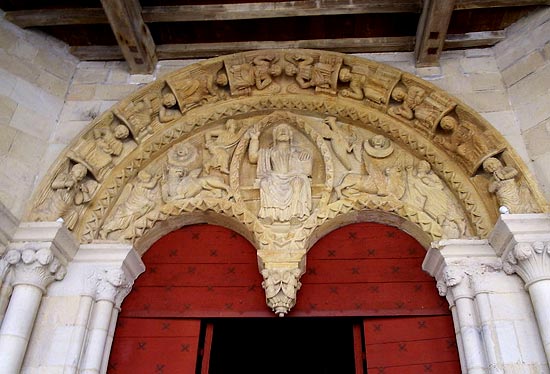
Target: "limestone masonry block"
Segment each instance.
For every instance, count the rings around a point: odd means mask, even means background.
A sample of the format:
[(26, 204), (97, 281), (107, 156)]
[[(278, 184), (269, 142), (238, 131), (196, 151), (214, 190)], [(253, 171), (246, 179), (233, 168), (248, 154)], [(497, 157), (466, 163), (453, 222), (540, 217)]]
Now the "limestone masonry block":
[(527, 148), (529, 150), (529, 154), (532, 159), (535, 159), (545, 154), (550, 153), (550, 118), (525, 131), (524, 136)]
[(523, 57), (507, 68), (503, 70), (502, 75), (503, 79), (507, 86), (511, 86), (528, 75), (534, 72), (545, 64), (545, 59), (540, 51), (534, 51), (527, 55)]

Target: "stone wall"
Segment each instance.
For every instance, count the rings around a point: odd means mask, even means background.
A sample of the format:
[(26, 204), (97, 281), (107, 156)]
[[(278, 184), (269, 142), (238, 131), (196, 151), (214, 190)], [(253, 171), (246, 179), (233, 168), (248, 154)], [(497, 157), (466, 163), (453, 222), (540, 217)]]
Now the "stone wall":
[(507, 90), (511, 107), (515, 114), (518, 128), (526, 145), (529, 160), (532, 164), (532, 169), (547, 198), (550, 194), (550, 146), (550, 9), (546, 8), (515, 24), (507, 30), (507, 39), (493, 48), (498, 68), (502, 73), (502, 77)]
[(17, 217), (22, 216), (28, 200), (44, 167), (40, 160), (52, 159), (46, 155), (49, 151), (50, 137), (55, 130), (59, 116), (64, 105), (65, 97), (78, 61), (68, 53), (66, 46), (58, 41), (35, 32), (25, 31), (4, 20), (0, 13), (0, 202)]

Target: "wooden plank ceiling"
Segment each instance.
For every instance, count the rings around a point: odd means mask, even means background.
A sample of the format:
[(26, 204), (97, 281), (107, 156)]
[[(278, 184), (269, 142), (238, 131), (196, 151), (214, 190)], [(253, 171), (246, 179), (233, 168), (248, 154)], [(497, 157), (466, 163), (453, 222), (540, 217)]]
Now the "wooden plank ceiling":
[(223, 2), (211, 0), (0, 0), (0, 9), (4, 11), (6, 19), (23, 28), (34, 28), (68, 43), (72, 53), (82, 60), (127, 60), (131, 73), (147, 73), (153, 71), (157, 59), (204, 58), (247, 50), (271, 48), (311, 48), (353, 53), (415, 51), (417, 66), (437, 66), (442, 50), (489, 47), (504, 39), (504, 29), (539, 7), (550, 6), (550, 0), (335, 0), (261, 1), (234, 0)]

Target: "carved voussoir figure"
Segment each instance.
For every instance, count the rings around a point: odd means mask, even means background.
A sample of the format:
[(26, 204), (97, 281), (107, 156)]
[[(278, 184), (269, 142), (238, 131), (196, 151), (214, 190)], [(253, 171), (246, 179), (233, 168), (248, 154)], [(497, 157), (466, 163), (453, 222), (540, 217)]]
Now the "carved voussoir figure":
[(441, 119), (439, 126), (442, 131), (438, 131), (434, 137), (434, 143), (438, 144), (452, 153), (455, 157), (464, 167), (470, 175), (474, 175), (483, 161), (489, 157), (501, 152), (505, 148), (502, 146), (498, 146), (492, 135), (480, 132), (473, 124), (468, 121), (460, 121), (455, 116), (447, 115)]
[(225, 61), (226, 68), (228, 75), (231, 92), (232, 96), (247, 96), (252, 94), (254, 89), (261, 91), (266, 91), (270, 93), (276, 93), (280, 91), (280, 86), (273, 81), (273, 78), (281, 75), (283, 68), (278, 62), (279, 58), (276, 54), (259, 54), (248, 59), (244, 58)]
[(144, 96), (132, 101), (122, 109), (115, 109), (114, 113), (130, 130), (134, 138), (137, 142), (141, 142), (145, 138), (153, 134), (153, 129), (152, 125), (153, 117), (153, 107), (152, 103), (153, 97), (146, 93)]
[(516, 180), (519, 172), (513, 167), (503, 165), (501, 161), (495, 157), (488, 157), (483, 163), (483, 170), (491, 175), (488, 186), (488, 191), (496, 196), (499, 205), (505, 212), (514, 213), (525, 213), (534, 212), (531, 201), (529, 190), (525, 186), (520, 186)]
[(429, 92), (426, 89), (411, 83), (405, 82), (407, 85), (399, 84), (394, 87), (391, 94), (391, 98), (399, 104), (390, 106), (388, 113), (397, 118), (401, 118), (409, 120), (419, 129), (426, 133), (431, 134), (434, 132), (436, 127), (442, 118), (449, 113), (456, 107), (456, 103), (447, 97), (436, 92)]
[(339, 80), (345, 83), (349, 83), (349, 87), (339, 90), (338, 96), (347, 97), (358, 100), (366, 99), (377, 104), (387, 104), (391, 93), (400, 78), (400, 74), (387, 69), (378, 68), (374, 69), (369, 68), (358, 65), (351, 67), (346, 66), (341, 68), (339, 74)]
[[(343, 60), (341, 57), (326, 55), (321, 55), (315, 58), (308, 54), (303, 54), (300, 53), (292, 55), (286, 55), (284, 59), (288, 62), (285, 68), (285, 74), (289, 76), (295, 76), (296, 81), (299, 89), (315, 88), (315, 92), (326, 93), (333, 95), (337, 93), (338, 76)], [(299, 90), (291, 86), (288, 88), (290, 92), (298, 92)]]
[(159, 121), (162, 123), (166, 123), (176, 119), (180, 118), (182, 114), (178, 106), (176, 97), (174, 93), (169, 89), (162, 94), (162, 99), (161, 104), (162, 104), (159, 110)]
[(129, 129), (114, 118), (114, 114), (110, 112), (100, 121), (100, 125), (92, 130), (80, 143), (68, 152), (68, 157), (77, 163), (83, 164), (98, 181), (102, 181), (107, 173), (115, 166), (115, 160), (124, 156), (132, 150), (136, 145), (133, 141), (128, 139), (129, 135)]
[(311, 186), (311, 178), (313, 163), (311, 154), (306, 150), (293, 143), (293, 131), (291, 126), (283, 122), (274, 127), (272, 133), (272, 146), (260, 148), (259, 143), (260, 132), (252, 127), (248, 133), (250, 140), (248, 148), (249, 161), (253, 164), (257, 164), (257, 177), (260, 190), (260, 209), (257, 216), (269, 224), (274, 221), (295, 223), (304, 219), (310, 215), (312, 207)]
[(31, 214), (32, 219), (40, 221), (54, 221), (61, 217), (64, 221), (66, 226), (70, 229), (74, 228), (78, 219), (79, 210), (78, 207), (90, 201), (97, 188), (97, 182), (91, 179), (85, 179), (88, 171), (84, 165), (80, 164), (75, 164), (72, 166), (68, 166), (66, 170), (59, 172), (51, 184), (51, 190), (45, 190), (38, 200)]
[(221, 70), (221, 66), (215, 66), (215, 71), (208, 70), (200, 67), (183, 74), (173, 76), (167, 79), (166, 83), (175, 97), (181, 113), (184, 113), (196, 107), (217, 101), (224, 97), (225, 93), (220, 88), (227, 85), (227, 76)]

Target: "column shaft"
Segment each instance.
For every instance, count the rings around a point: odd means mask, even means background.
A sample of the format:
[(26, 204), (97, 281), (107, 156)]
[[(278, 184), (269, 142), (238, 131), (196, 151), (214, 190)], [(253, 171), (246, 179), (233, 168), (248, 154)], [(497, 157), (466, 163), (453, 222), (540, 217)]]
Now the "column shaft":
[(14, 287), (13, 292), (4, 320), (0, 329), (0, 373), (7, 374), (15, 374), (19, 373), (34, 324), (42, 296), (42, 290), (35, 286), (24, 284), (19, 284)]
[(482, 343), (481, 336), (476, 321), (476, 313), (474, 304), (472, 299), (468, 297), (457, 297), (455, 302), (460, 328), (463, 343), (467, 369), (468, 374), (487, 374), (484, 353), (484, 348)]
[(81, 374), (96, 374), (100, 373), (101, 366), (105, 349), (108, 334), (111, 323), (111, 316), (113, 311), (114, 305), (112, 301), (104, 300), (97, 300), (93, 309), (85, 355), (81, 367)]
[(543, 280), (531, 284), (528, 288), (534, 311), (537, 321), (544, 349), (548, 363), (550, 363), (550, 280)]

